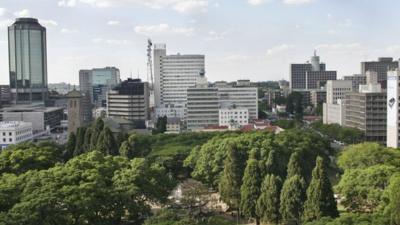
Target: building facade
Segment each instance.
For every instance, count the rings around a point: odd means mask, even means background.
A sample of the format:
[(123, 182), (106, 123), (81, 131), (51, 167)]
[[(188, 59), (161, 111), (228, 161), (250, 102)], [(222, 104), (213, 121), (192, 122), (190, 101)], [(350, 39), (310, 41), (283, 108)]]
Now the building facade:
[(357, 92), (346, 93), (345, 112), (346, 110), (345, 126), (358, 129), (364, 132), (365, 138), (366, 141), (377, 142), (384, 144), (386, 143), (386, 132), (387, 104), (386, 93), (378, 92), (363, 92), (355, 93)]
[(386, 89), (386, 83), (388, 71), (392, 71), (398, 68), (399, 68), (399, 63), (398, 61), (394, 61), (393, 58), (389, 57), (381, 57), (376, 61), (371, 61), (361, 62), (361, 72), (364, 76), (368, 71), (373, 71), (377, 73), (378, 75), (378, 82), (381, 84), (382, 88)]
[(333, 81), (328, 81), (326, 85), (327, 96), (326, 103), (323, 104), (323, 124), (338, 124), (343, 126), (345, 123), (346, 114), (345, 107), (345, 99), (346, 93), (352, 92), (353, 83), (349, 80), (337, 80)]
[(336, 71), (327, 71), (325, 63), (320, 63), (320, 57), (315, 54), (311, 57), (311, 61), (303, 64), (290, 64), (290, 87), (292, 91), (296, 91), (318, 89), (322, 87), (326, 81), (331, 80), (337, 80), (337, 75)]
[(10, 145), (18, 144), (23, 142), (30, 141), (34, 138), (33, 137), (32, 124), (30, 123), (19, 121), (8, 121), (6, 122), (0, 122), (0, 148), (3, 149)]
[(241, 127), (249, 124), (249, 111), (248, 109), (238, 108), (227, 108), (223, 109), (219, 109), (219, 126), (227, 126), (231, 128), (239, 128)]
[(46, 99), (47, 93), (47, 59), (46, 36), (46, 28), (40, 25), (37, 19), (31, 18), (17, 18), (13, 25), (8, 27), (9, 70), (10, 86), (14, 105), (15, 104), (31, 104), (36, 103), (43, 104)]
[(121, 118), (133, 121), (144, 121), (149, 119), (150, 112), (149, 111), (149, 98), (150, 94), (149, 90), (149, 86), (147, 82), (143, 82), (139, 79), (127, 79), (118, 86), (112, 90), (108, 92), (107, 99), (107, 117)]
[(359, 86), (362, 85), (366, 84), (366, 75), (364, 74), (353, 74), (355, 75), (348, 76), (344, 76), (343, 79), (346, 80), (351, 80), (353, 85), (353, 91), (357, 92), (359, 90)]
[(200, 130), (211, 125), (218, 125), (219, 121), (219, 96), (217, 88), (207, 87), (196, 87), (192, 88), (187, 88), (187, 117), (186, 121), (187, 129), (192, 131), (196, 130)]
[(31, 123), (34, 134), (35, 133), (44, 131), (48, 129), (52, 130), (60, 126), (62, 121), (64, 117), (64, 109), (57, 107), (27, 107), (15, 107), (3, 108), (0, 113), (2, 121), (22, 121)]
[(188, 88), (195, 87), (197, 83), (205, 77), (205, 55), (183, 55), (179, 54), (173, 55), (167, 55), (165, 44), (154, 44), (154, 89), (155, 107), (167, 107), (186, 108), (186, 93)]
[(258, 92), (257, 88), (253, 87), (226, 87), (224, 88), (218, 88), (219, 102), (220, 108), (243, 108), (249, 110), (249, 121), (258, 119)]
[(92, 109), (90, 102), (90, 97), (86, 95), (86, 94), (76, 90), (73, 90), (66, 95), (67, 99), (68, 124), (68, 133), (72, 133), (72, 132), (76, 133), (78, 128), (87, 125), (93, 120), (93, 116)]
[(91, 98), (91, 102), (97, 107), (105, 107), (106, 105), (107, 92), (118, 85), (120, 82), (120, 72), (118, 68), (114, 67), (107, 67), (103, 68), (96, 68), (89, 70), (79, 70), (79, 85), (81, 93), (88, 93)]
[(399, 119), (400, 111), (400, 70), (396, 68), (396, 70), (388, 72), (387, 83), (387, 104), (386, 102), (387, 108), (387, 147), (398, 148), (400, 147), (399, 139), (400, 133)]

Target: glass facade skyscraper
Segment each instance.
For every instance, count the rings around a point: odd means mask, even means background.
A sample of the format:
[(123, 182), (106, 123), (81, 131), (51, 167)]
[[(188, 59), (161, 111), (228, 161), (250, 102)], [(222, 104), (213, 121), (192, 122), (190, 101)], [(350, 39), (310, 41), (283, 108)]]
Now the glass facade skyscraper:
[(46, 39), (46, 28), (40, 25), (37, 19), (31, 18), (18, 18), (12, 25), (8, 27), (9, 53), (9, 67), (10, 85), (13, 102), (16, 104), (25, 104), (40, 103), (45, 101), (47, 94), (47, 62)]

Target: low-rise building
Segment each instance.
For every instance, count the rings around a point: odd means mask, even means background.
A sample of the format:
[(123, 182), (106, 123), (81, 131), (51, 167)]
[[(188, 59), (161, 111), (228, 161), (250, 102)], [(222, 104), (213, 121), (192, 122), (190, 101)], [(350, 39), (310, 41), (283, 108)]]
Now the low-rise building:
[(219, 112), (219, 126), (226, 126), (234, 128), (238, 128), (242, 126), (247, 125), (249, 122), (249, 113), (248, 109), (242, 108), (226, 108), (224, 109), (220, 109)]
[(10, 145), (17, 144), (28, 141), (31, 141), (33, 138), (32, 124), (27, 122), (17, 121), (2, 121), (4, 122), (0, 122), (0, 148), (3, 149)]
[(166, 131), (165, 133), (170, 134), (177, 134), (181, 133), (182, 129), (182, 122), (180, 118), (176, 118), (176, 117), (174, 118), (167, 118)]
[(45, 131), (49, 129), (52, 130), (60, 127), (62, 121), (64, 117), (64, 109), (57, 107), (45, 107), (19, 106), (15, 106), (1, 109), (0, 114), (2, 121), (19, 121), (28, 122), (32, 123), (33, 132), (36, 133)]

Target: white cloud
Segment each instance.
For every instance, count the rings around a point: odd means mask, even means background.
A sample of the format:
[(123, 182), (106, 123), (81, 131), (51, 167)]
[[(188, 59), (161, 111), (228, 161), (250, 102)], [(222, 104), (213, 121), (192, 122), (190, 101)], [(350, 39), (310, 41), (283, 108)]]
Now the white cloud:
[(0, 20), (0, 29), (4, 29), (11, 25), (13, 22), (11, 19), (6, 19), (4, 20)]
[(151, 8), (156, 9), (170, 8), (178, 12), (183, 13), (192, 13), (205, 12), (207, 9), (209, 4), (209, 0), (60, 0), (57, 4), (61, 7), (74, 7), (79, 4), (77, 3), (90, 5), (94, 7), (108, 7), (130, 5), (136, 5), (143, 6)]
[(385, 50), (387, 53), (391, 54), (395, 54), (400, 52), (400, 45), (398, 44), (396, 45), (391, 45), (386, 47)]
[(315, 1), (316, 0), (283, 0), (284, 5), (285, 4), (292, 5), (298, 5), (311, 3)]
[(210, 41), (214, 41), (223, 40), (225, 37), (227, 33), (228, 32), (224, 32), (220, 33), (215, 31), (209, 31), (208, 36), (203, 40)]
[(269, 56), (273, 56), (279, 54), (283, 52), (285, 52), (293, 48), (294, 47), (293, 45), (285, 44), (280, 44), (282, 45), (273, 46), (272, 48), (268, 49), (266, 55)]
[(30, 11), (27, 9), (23, 9), (23, 10), (15, 12), (14, 15), (17, 17), (29, 17), (30, 15)]
[(74, 29), (62, 28), (61, 31), (61, 33), (68, 34), (77, 33), (78, 31)]
[(120, 25), (120, 21), (111, 20), (107, 22), (107, 25), (112, 26), (116, 26)]
[(208, 0), (188, 0), (184, 1), (178, 1), (173, 7), (174, 10), (181, 13), (193, 13), (204, 12), (207, 10), (208, 4)]
[(92, 41), (94, 44), (100, 44), (117, 45), (127, 45), (131, 43), (129, 40), (125, 40), (111, 39), (106, 40), (101, 38), (96, 38), (92, 39)]
[(6, 11), (6, 9), (4, 8), (0, 8), (0, 16), (4, 16), (4, 15)]
[(361, 55), (369, 51), (369, 50), (360, 43), (356, 42), (352, 43), (342, 43), (322, 44), (318, 45), (314, 48), (320, 51), (337, 54), (346, 54), (344, 55), (353, 54), (357, 54)]
[(193, 36), (194, 34), (194, 28), (178, 27), (173, 27), (168, 24), (160, 24), (156, 25), (147, 25), (135, 26), (134, 31), (138, 34), (149, 36), (156, 35), (176, 35)]
[(39, 21), (43, 26), (48, 27), (52, 26), (54, 27), (58, 26), (58, 23), (56, 21), (52, 20), (46, 20), (40, 19)]
[(251, 5), (256, 5), (254, 6), (259, 5), (260, 5), (271, 1), (272, 0), (248, 0), (248, 3)]

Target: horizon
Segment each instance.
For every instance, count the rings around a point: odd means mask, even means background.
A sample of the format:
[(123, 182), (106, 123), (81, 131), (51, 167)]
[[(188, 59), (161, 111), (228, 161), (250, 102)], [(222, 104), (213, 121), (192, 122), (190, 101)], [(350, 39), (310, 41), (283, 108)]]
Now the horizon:
[[(400, 3), (388, 0), (365, 3), (361, 0), (352, 0), (345, 3), (339, 3), (332, 0), (237, 0), (233, 1), (221, 0), (170, 0), (166, 1), (114, 0), (44, 0), (39, 2), (32, 0), (5, 0), (0, 5), (0, 63), (1, 83), (9, 84), (7, 27), (11, 25), (17, 17), (35, 17), (47, 30), (48, 82), (78, 84), (78, 73), (80, 69), (102, 68), (108, 66), (114, 66), (120, 69), (122, 79), (139, 76), (142, 80), (147, 80), (146, 55), (147, 39), (151, 38), (154, 43), (167, 43), (167, 54), (205, 54), (206, 64), (206, 76), (209, 81), (248, 79), (252, 81), (289, 80), (289, 64), (294, 63), (303, 63), (308, 61), (315, 49), (329, 70), (336, 70), (339, 77), (360, 73), (360, 62), (376, 60), (380, 57), (391, 57), (397, 61), (400, 55), (400, 42), (396, 40), (397, 33), (395, 15), (386, 13), (386, 7), (389, 3), (394, 7)], [(373, 17), (369, 13), (374, 9)]]

